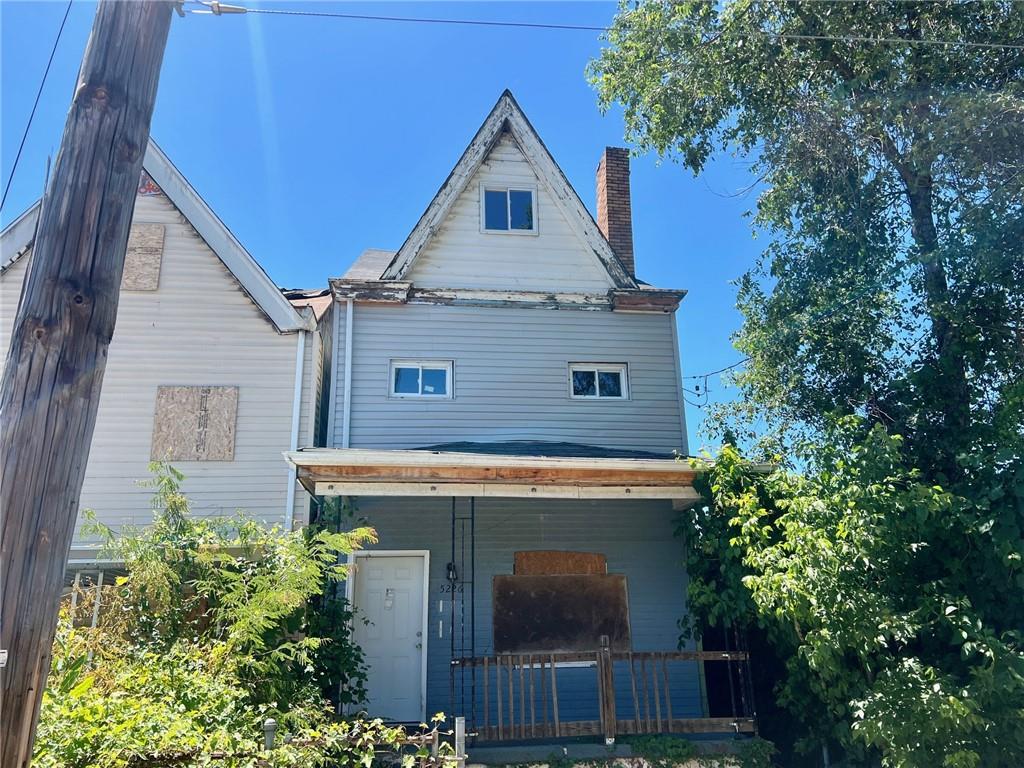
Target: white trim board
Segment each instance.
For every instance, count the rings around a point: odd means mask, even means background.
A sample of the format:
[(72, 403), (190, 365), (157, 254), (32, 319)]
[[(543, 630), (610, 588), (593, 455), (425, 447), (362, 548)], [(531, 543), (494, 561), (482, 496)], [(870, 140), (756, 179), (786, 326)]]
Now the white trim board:
[[(315, 327), (315, 318), (303, 316), (295, 309), (265, 272), (156, 144), (150, 139), (143, 163), (143, 169), (161, 189), (171, 203), (176, 207), (229, 271), (252, 301), (268, 318), (279, 332), (312, 331)], [(38, 201), (0, 233), (0, 271), (4, 271), (27, 252), (34, 238), (40, 205)]]
[(347, 561), (349, 572), (346, 577), (346, 599), (350, 605), (354, 607), (353, 601), (355, 586), (355, 579), (358, 575), (358, 558), (370, 559), (376, 557), (423, 557), (423, 593), (421, 637), (422, 642), (421, 653), (421, 679), (420, 683), (421, 707), (421, 722), (426, 722), (426, 698), (428, 650), (429, 635), (428, 628), (430, 565), (430, 550), (360, 550), (350, 553)]

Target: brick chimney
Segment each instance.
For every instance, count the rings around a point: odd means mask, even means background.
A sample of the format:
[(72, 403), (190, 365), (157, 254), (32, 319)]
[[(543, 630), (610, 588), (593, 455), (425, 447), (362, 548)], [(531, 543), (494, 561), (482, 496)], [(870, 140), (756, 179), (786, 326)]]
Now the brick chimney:
[(597, 209), (597, 224), (611, 245), (614, 251), (631, 276), (635, 276), (629, 174), (630, 176), (629, 151), (623, 148), (606, 147), (598, 166), (596, 177)]

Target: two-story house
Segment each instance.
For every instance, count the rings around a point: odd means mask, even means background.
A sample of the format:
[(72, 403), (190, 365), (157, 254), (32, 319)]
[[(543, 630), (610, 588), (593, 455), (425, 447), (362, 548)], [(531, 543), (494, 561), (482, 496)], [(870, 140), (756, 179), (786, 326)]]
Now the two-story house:
[(398, 251), (368, 250), (331, 286), (334, 302), (325, 319), (325, 447), (288, 454), (302, 484), (316, 497), (347, 496), (379, 536), (379, 543), (355, 555), (347, 589), (359, 616), (354, 629), (370, 663), (368, 711), (397, 721), (419, 721), (438, 711), (468, 717), (468, 727), (484, 741), (649, 732), (751, 731), (752, 719), (707, 718), (700, 650), (678, 650), (678, 621), (687, 609), (682, 544), (673, 534), (677, 509), (695, 501), (694, 471), (676, 456), (687, 452), (675, 313), (685, 291), (656, 289), (637, 279), (633, 252), (628, 153), (607, 148), (597, 169), (597, 221), (592, 217), (513, 98), (506, 90)]
[[(144, 486), (151, 460), (167, 461), (186, 475), (183, 487), (197, 516), (230, 516), (240, 510), (264, 522), (287, 528), (304, 521), (310, 502), (281, 458), (282, 451), (315, 444), (323, 346), (317, 322), (317, 298), (299, 294), (286, 297), (154, 142), (146, 151), (132, 219), (115, 332), (111, 342), (80, 506), (94, 511), (99, 521), (116, 530), (150, 523), (152, 488)], [(38, 202), (0, 233), (0, 349), (6, 358), (23, 283), (31, 266)], [(95, 536), (85, 535), (77, 526), (71, 556), (71, 570), (107, 568)]]

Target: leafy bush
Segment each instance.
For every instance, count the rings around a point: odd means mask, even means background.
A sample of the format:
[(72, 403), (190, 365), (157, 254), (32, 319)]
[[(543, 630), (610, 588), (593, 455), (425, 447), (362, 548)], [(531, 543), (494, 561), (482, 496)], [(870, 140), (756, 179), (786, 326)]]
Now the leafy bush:
[[(379, 750), (393, 752), (406, 765), (427, 754), (431, 731), (412, 737), (379, 721), (336, 720), (321, 692), (322, 676), (361, 678), (361, 659), (346, 632), (318, 633), (309, 604), (346, 574), (340, 557), (373, 538), (373, 530), (283, 532), (240, 517), (230, 520), (194, 519), (180, 487), (182, 475), (167, 465), (154, 465), (155, 524), (119, 537), (93, 524), (105, 537), (112, 557), (125, 563), (126, 574), (104, 590), (98, 626), (85, 626), (93, 613), (85, 592), (74, 611), (69, 603), (63, 608), (53, 649), (52, 670), (43, 700), (34, 764), (72, 768), (218, 764), (228, 768), (261, 765), (369, 765)], [(263, 722), (270, 716), (278, 722), (278, 749), (263, 753)], [(336, 647), (347, 642), (350, 647), (339, 653)]]
[(712, 503), (693, 510), (687, 524), (692, 551), (690, 598), (699, 621), (764, 627), (788, 663), (776, 694), (812, 736), (838, 740), (850, 759), (899, 768), (1012, 768), (1024, 753), (1024, 585), (1024, 457), (1009, 451), (977, 465), (971, 475), (972, 496), (961, 496), (922, 481), (917, 471), (907, 467), (901, 439), (876, 426), (860, 440), (860, 425), (839, 424), (828, 445), (810, 445), (801, 455), (806, 471), (760, 473), (727, 446), (707, 475)]

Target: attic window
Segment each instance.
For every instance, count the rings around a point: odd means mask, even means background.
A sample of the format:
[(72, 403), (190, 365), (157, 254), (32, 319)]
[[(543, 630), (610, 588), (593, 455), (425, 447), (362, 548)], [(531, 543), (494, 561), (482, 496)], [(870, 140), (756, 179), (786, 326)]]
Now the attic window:
[(571, 397), (575, 399), (628, 399), (627, 365), (621, 364), (571, 363), (569, 367), (570, 389)]
[(513, 234), (536, 234), (536, 191), (531, 188), (522, 188), (486, 185), (481, 185), (481, 229), (486, 232), (501, 232)]
[(452, 361), (391, 360), (389, 378), (390, 382), (389, 393), (391, 397), (402, 398), (441, 398), (450, 399), (452, 395), (451, 381), (453, 365)]

